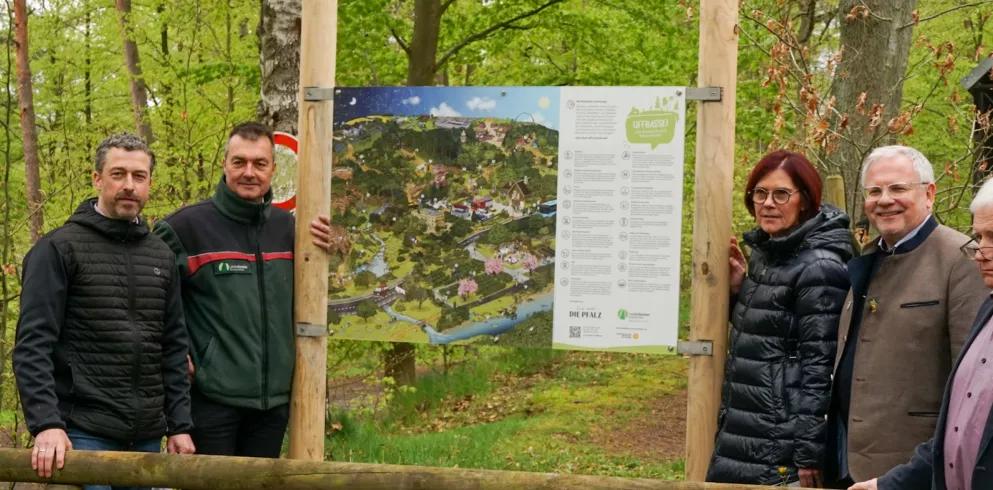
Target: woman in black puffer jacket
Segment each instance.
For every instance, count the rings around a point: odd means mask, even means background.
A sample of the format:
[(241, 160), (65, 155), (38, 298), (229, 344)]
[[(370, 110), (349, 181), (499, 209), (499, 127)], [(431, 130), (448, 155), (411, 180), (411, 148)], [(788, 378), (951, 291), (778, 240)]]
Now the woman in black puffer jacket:
[(735, 238), (731, 237), (731, 331), (716, 444), (707, 476), (707, 481), (766, 485), (798, 482), (805, 487), (820, 487), (825, 445), (825, 416), (830, 404), (831, 377), (836, 349), (839, 317), (849, 286), (846, 264), (853, 254), (848, 215), (833, 206), (820, 204), (822, 189), (820, 176), (808, 160), (800, 154), (778, 151), (765, 156), (751, 172), (746, 189), (746, 205), (759, 226), (744, 234), (744, 242), (752, 251), (746, 275), (745, 260)]

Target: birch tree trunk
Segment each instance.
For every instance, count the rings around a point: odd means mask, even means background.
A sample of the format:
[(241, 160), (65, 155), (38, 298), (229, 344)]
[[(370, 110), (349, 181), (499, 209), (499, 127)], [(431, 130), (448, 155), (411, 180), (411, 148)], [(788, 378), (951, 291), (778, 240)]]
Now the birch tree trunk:
[(293, 134), (297, 134), (301, 31), (301, 0), (262, 0), (262, 11), (258, 33), (260, 41), (261, 95), (258, 111), (259, 120), (274, 130)]

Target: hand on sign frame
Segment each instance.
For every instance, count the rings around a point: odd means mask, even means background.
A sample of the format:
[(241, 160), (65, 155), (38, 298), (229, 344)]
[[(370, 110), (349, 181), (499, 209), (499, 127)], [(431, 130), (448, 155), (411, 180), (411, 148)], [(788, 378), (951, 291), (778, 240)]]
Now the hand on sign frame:
[(730, 290), (733, 295), (738, 293), (744, 280), (746, 272), (746, 261), (735, 236), (731, 236), (730, 241), (729, 257), (730, 273), (729, 280)]
[(320, 215), (318, 218), (311, 222), (311, 233), (313, 237), (312, 243), (315, 245), (326, 251), (329, 251), (331, 246), (331, 238), (330, 217), (327, 215)]

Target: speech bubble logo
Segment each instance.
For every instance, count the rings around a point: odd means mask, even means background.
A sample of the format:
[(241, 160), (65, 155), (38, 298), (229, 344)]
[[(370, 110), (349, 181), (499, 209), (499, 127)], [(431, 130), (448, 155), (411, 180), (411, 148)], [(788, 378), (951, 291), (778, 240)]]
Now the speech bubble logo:
[(675, 131), (678, 120), (677, 112), (679, 103), (675, 97), (667, 97), (663, 98), (657, 97), (653, 106), (646, 110), (640, 110), (633, 107), (626, 120), (626, 135), (629, 143), (640, 144), (649, 144), (653, 150), (660, 145), (671, 143), (675, 135)]
[(660, 145), (670, 143), (674, 138), (677, 119), (677, 114), (669, 112), (654, 111), (628, 116), (626, 123), (626, 133), (628, 141), (635, 144), (650, 144), (653, 150)]

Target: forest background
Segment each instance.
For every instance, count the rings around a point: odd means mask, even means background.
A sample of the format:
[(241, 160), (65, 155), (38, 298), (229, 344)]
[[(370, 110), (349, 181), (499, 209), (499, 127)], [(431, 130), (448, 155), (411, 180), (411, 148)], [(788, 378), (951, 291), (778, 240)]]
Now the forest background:
[[(234, 123), (258, 119), (285, 133), (296, 133), (300, 30), (298, 0), (3, 0), (0, 18), (0, 86), (0, 225), (0, 446), (27, 444), (10, 362), (18, 311), (22, 257), (38, 237), (62, 224), (82, 199), (92, 196), (92, 157), (98, 141), (115, 132), (133, 131), (151, 140), (159, 162), (145, 216), (153, 220), (210, 195), (218, 180), (225, 137)], [(338, 460), (681, 479), (685, 416), (686, 360), (679, 357), (508, 349), (486, 343), (445, 347), (407, 346), (330, 340), (329, 344), (328, 459)], [(968, 232), (968, 205), (974, 183), (986, 175), (989, 152), (980, 143), (990, 131), (990, 113), (980, 113), (959, 80), (988, 58), (993, 1), (931, 0), (740, 0), (733, 233), (739, 234), (755, 225), (743, 206), (744, 180), (750, 167), (766, 152), (783, 147), (803, 152), (826, 174), (845, 177), (846, 209), (856, 222), (862, 217), (857, 178), (863, 156), (876, 145), (898, 142), (920, 148), (933, 162), (939, 181), (935, 213), (940, 221)], [(339, 0), (337, 80), (338, 86), (479, 85), (695, 86), (698, 63), (698, 0)], [(688, 323), (696, 124), (687, 125), (683, 217), (681, 328)]]

